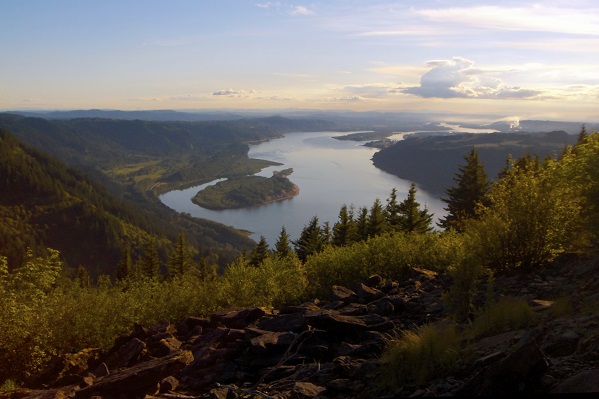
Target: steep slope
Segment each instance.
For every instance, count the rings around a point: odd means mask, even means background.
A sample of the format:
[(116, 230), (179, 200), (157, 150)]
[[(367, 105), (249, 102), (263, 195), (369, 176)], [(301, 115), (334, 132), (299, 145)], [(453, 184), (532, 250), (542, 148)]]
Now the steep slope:
[(70, 168), (53, 158), (21, 144), (15, 137), (5, 130), (0, 130), (0, 223), (3, 227), (0, 231), (0, 254), (9, 257), (9, 265), (18, 265), (29, 247), (38, 252), (47, 247), (58, 249), (71, 267), (82, 265), (95, 275), (102, 273), (114, 274), (117, 262), (125, 245), (129, 244), (134, 250), (143, 248), (144, 244), (151, 239), (156, 239), (160, 250), (164, 254), (179, 231), (187, 231), (189, 236), (204, 241), (202, 247), (204, 255), (215, 253), (227, 258), (227, 252), (233, 257), (236, 248), (249, 248), (252, 242), (239, 232), (214, 224), (201, 227), (193, 219), (164, 210), (160, 220), (155, 214), (142, 212), (109, 194), (106, 189), (79, 171)]

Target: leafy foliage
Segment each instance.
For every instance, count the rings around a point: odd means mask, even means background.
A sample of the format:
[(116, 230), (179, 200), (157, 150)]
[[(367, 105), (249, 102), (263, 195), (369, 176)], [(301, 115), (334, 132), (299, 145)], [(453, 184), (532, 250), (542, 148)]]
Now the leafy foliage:
[(556, 258), (556, 256), (572, 248), (582, 224), (581, 213), (583, 205), (579, 187), (559, 177), (561, 166), (557, 161), (547, 160), (542, 166), (537, 160), (530, 158), (523, 158), (516, 162), (501, 180), (494, 184), (488, 197), (490, 205), (479, 209), (480, 220), (470, 220), (466, 225), (465, 233), (474, 245), (473, 249), (482, 263), (494, 269), (501, 270), (539, 267)]

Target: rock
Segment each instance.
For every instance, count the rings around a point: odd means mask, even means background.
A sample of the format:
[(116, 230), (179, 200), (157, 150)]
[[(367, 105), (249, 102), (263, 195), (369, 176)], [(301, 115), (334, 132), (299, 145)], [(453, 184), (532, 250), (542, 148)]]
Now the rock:
[(258, 328), (262, 330), (272, 331), (277, 332), (290, 332), (290, 331), (299, 333), (304, 330), (306, 325), (304, 317), (301, 313), (290, 313), (292, 314), (276, 315), (272, 317), (262, 319), (258, 324)]
[(364, 321), (357, 317), (351, 316), (344, 316), (334, 311), (320, 310), (311, 312), (305, 315), (307, 324), (316, 328), (321, 329), (335, 336), (344, 337), (357, 337), (369, 329)]
[(303, 399), (314, 398), (318, 396), (324, 392), (327, 388), (313, 384), (309, 382), (295, 382), (292, 392), (292, 398)]
[(503, 351), (497, 351), (482, 357), (476, 360), (473, 364), (473, 368), (478, 369), (483, 368), (487, 366), (496, 362), (505, 356), (505, 352)]
[(97, 349), (86, 349), (74, 354), (67, 354), (53, 360), (48, 365), (42, 372), (28, 381), (27, 386), (31, 388), (40, 388), (43, 386), (52, 386), (56, 387), (61, 386), (68, 385), (72, 383), (78, 383), (78, 380), (64, 381), (67, 377), (79, 374), (88, 369), (90, 363), (99, 358), (100, 351)]
[(343, 301), (341, 302), (348, 303), (355, 302), (358, 298), (357, 294), (353, 291), (348, 288), (341, 286), (333, 285), (331, 291), (332, 289), (332, 297), (336, 300)]
[(362, 302), (368, 303), (376, 300), (382, 298), (385, 294), (381, 291), (375, 288), (370, 287), (362, 283), (357, 287), (356, 292)]
[(255, 337), (250, 340), (250, 349), (258, 356), (264, 356), (268, 354), (281, 353), (285, 351), (295, 340), (298, 336), (298, 334), (290, 332), (266, 332), (263, 334)]
[(380, 286), (382, 284), (383, 280), (381, 276), (377, 275), (371, 275), (365, 282), (364, 280), (364, 285), (368, 286), (369, 287), (376, 288)]
[(131, 338), (128, 342), (121, 346), (112, 350), (104, 361), (110, 371), (124, 367), (127, 367), (135, 363), (142, 355), (146, 348), (146, 344), (138, 338)]
[(560, 335), (551, 335), (547, 338), (542, 347), (543, 352), (552, 357), (559, 357), (566, 356), (570, 355), (576, 351), (580, 340), (580, 336), (576, 332), (572, 331), (569, 331), (565, 333)]
[(238, 328), (243, 328), (254, 322), (266, 314), (266, 313), (263, 309), (255, 307), (249, 308), (234, 308), (228, 309), (212, 314), (210, 318), (211, 322), (219, 323), (226, 327), (240, 329)]
[(563, 381), (554, 387), (550, 392), (551, 394), (570, 393), (599, 393), (599, 369), (589, 370), (583, 371)]
[(548, 363), (543, 353), (538, 346), (535, 339), (528, 339), (519, 346), (515, 351), (511, 353), (502, 360), (484, 369), (463, 385), (456, 393), (457, 396), (468, 396), (513, 395), (527, 393), (534, 391), (539, 383), (540, 377), (544, 374), (548, 367)]
[(166, 393), (175, 390), (179, 385), (179, 381), (173, 376), (168, 376), (160, 381), (159, 386), (159, 393)]
[(132, 398), (142, 396), (155, 389), (161, 380), (181, 370), (193, 360), (193, 355), (188, 351), (181, 351), (162, 358), (152, 359), (129, 368), (111, 374), (101, 379), (91, 386), (82, 389), (76, 392), (75, 398), (88, 398), (94, 396), (114, 395), (116, 393)]

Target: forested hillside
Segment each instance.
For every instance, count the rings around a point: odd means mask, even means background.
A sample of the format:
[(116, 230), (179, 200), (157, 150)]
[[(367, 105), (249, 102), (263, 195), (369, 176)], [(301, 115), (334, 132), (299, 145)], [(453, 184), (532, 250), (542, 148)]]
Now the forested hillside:
[[(2, 233), (4, 242), (10, 249), (6, 255), (12, 260), (22, 258), (28, 246), (39, 249), (47, 246), (61, 250), (70, 267), (82, 266), (95, 276), (103, 273), (115, 275), (117, 262), (127, 244), (132, 247), (134, 258), (142, 256), (147, 239), (155, 238), (164, 261), (171, 243), (181, 231), (203, 257), (209, 257), (223, 267), (237, 256), (240, 251), (250, 249), (254, 243), (244, 232), (210, 221), (176, 213), (165, 206), (155, 197), (157, 193), (222, 177), (252, 174), (273, 163), (247, 158), (248, 143), (272, 138), (289, 131), (326, 129), (331, 127), (331, 123), (277, 117), (228, 121), (186, 122), (158, 122), (135, 120), (89, 119), (59, 119), (53, 120), (0, 113), (0, 125), (22, 142), (69, 165), (70, 169), (29, 148), (18, 151), (22, 157), (3, 157), (6, 173), (4, 191), (8, 194), (2, 201), (11, 201), (5, 215), (8, 227)], [(30, 174), (8, 186), (15, 173), (23, 173), (21, 163), (26, 163)], [(4, 144), (21, 148), (12, 137)], [(36, 187), (39, 181), (44, 182), (44, 186)]]
[(573, 145), (576, 141), (576, 136), (557, 131), (545, 133), (507, 133), (473, 134), (412, 135), (374, 154), (373, 161), (376, 166), (403, 179), (416, 182), (419, 186), (432, 193), (443, 194), (444, 190), (452, 184), (452, 177), (462, 159), (472, 148), (476, 148), (490, 178), (494, 179), (505, 166), (507, 157), (519, 158), (527, 154), (533, 154), (543, 158), (547, 156), (553, 157), (560, 154), (567, 145)]
[(200, 224), (193, 218), (175, 214), (165, 209), (158, 214), (140, 210), (128, 203), (111, 195), (105, 188), (77, 170), (70, 168), (53, 158), (22, 144), (6, 130), (0, 130), (0, 223), (0, 246), (3, 255), (8, 257), (9, 265), (21, 265), (28, 248), (41, 255), (46, 247), (59, 249), (70, 268), (82, 266), (95, 276), (102, 274), (115, 275), (117, 264), (126, 246), (132, 247), (134, 259), (141, 256), (146, 245), (153, 240), (164, 260), (178, 233), (184, 232), (199, 249), (204, 256), (221, 257), (223, 262), (233, 259), (240, 248), (250, 248), (252, 241), (236, 230), (208, 222)]

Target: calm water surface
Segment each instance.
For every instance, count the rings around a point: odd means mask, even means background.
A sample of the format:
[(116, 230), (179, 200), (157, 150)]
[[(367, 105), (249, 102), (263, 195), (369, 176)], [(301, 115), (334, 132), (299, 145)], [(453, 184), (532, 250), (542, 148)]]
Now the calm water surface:
[[(364, 205), (370, 208), (375, 199), (379, 198), (384, 206), (393, 187), (397, 189), (399, 202), (407, 196), (410, 183), (378, 169), (372, 164), (371, 157), (378, 150), (363, 146), (364, 142), (343, 141), (332, 138), (346, 133), (321, 132), (291, 133), (282, 138), (250, 146), (249, 157), (281, 162), (283, 165), (264, 169), (257, 175), (271, 177), (273, 171), (293, 168), (293, 172), (288, 178), (299, 186), (300, 194), (294, 198), (265, 205), (238, 209), (215, 211), (199, 207), (191, 202), (191, 197), (208, 185), (217, 181), (183, 190), (172, 191), (160, 196), (161, 201), (174, 210), (250, 231), (253, 239), (258, 240), (262, 234), (272, 248), (275, 244), (283, 226), (292, 240), (296, 240), (304, 227), (313, 216), (317, 216), (321, 224), (327, 221), (332, 225), (337, 221), (340, 208), (343, 204), (355, 206), (356, 210)], [(435, 197), (419, 189), (417, 193), (417, 201), (435, 215), (435, 221), (446, 214), (442, 207), (446, 205)]]

